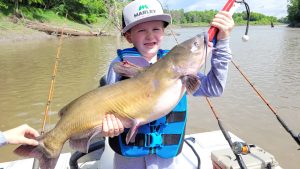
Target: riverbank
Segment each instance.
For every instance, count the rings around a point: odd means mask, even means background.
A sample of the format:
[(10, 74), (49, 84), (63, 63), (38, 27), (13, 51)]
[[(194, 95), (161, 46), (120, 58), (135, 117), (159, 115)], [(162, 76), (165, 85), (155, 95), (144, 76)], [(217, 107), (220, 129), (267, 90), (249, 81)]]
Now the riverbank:
[(65, 35), (70, 36), (99, 36), (111, 34), (115, 33), (116, 29), (107, 19), (101, 18), (97, 24), (91, 25), (87, 25), (81, 24), (68, 20), (61, 19), (61, 20), (42, 22), (23, 19), (17, 18), (13, 16), (0, 16), (0, 43), (11, 42), (16, 41), (31, 40), (50, 39), (57, 38), (63, 27), (65, 31)]
[(48, 35), (46, 33), (34, 30), (27, 28), (21, 23), (15, 23), (8, 17), (1, 17), (0, 20), (0, 43), (2, 43), (12, 41), (28, 40), (39, 39), (49, 39), (54, 37), (50, 35)]

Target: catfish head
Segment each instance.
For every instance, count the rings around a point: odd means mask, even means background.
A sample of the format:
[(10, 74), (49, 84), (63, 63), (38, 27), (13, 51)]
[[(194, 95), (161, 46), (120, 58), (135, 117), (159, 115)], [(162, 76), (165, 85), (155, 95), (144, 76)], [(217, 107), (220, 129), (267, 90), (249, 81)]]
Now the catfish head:
[(182, 76), (191, 75), (196, 75), (199, 70), (203, 64), (204, 64), (207, 53), (207, 33), (201, 33), (203, 34), (198, 34), (198, 35), (181, 43), (176, 46), (170, 51), (170, 55), (172, 56), (172, 61), (174, 65), (174, 70)]

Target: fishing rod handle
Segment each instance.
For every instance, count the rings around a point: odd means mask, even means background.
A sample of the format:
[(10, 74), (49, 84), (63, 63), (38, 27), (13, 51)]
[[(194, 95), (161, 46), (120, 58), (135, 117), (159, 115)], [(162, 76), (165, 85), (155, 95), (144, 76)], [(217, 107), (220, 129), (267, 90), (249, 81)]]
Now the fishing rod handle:
[[(241, 4), (234, 2), (237, 0), (228, 0), (224, 7), (223, 6), (222, 11), (229, 11), (232, 16), (233, 14), (240, 5)], [(208, 31), (209, 41), (214, 43), (215, 45), (216, 41), (217, 40), (214, 40), (216, 37), (218, 30), (219, 29), (213, 26), (211, 26)]]
[(277, 120), (278, 118), (278, 120), (282, 125), (284, 128), (292, 137), (296, 142), (299, 146), (300, 144), (300, 133), (298, 134), (297, 134), (287, 126), (285, 122), (281, 119), (281, 117), (276, 114), (275, 113)]

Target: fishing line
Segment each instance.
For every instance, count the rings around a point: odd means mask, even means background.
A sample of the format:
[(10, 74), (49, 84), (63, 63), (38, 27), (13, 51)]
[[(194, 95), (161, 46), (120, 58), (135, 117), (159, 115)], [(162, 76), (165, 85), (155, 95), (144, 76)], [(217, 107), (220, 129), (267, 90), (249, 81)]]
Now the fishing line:
[[(179, 43), (176, 37), (172, 28), (171, 29), (171, 25), (169, 28), (173, 38), (174, 38), (175, 41), (178, 46)], [(171, 12), (168, 6), (166, 4), (166, 8), (168, 11), (169, 15), (171, 15)], [(161, 3), (162, 2), (158, 2), (160, 3), (162, 8), (163, 8), (163, 7)], [(173, 18), (173, 17), (172, 16), (172, 18)]]

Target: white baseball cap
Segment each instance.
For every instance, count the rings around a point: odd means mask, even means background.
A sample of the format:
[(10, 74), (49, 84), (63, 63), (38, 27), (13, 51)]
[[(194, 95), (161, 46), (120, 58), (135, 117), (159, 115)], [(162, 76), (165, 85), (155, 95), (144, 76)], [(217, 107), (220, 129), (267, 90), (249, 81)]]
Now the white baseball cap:
[(124, 7), (123, 12), (122, 20), (123, 24), (123, 28), (122, 33), (126, 32), (133, 27), (138, 24), (149, 21), (153, 21), (157, 20), (159, 21), (163, 21), (167, 24), (164, 26), (167, 26), (171, 21), (171, 16), (168, 14), (164, 14), (161, 3), (159, 1), (155, 0), (135, 0), (130, 3)]

